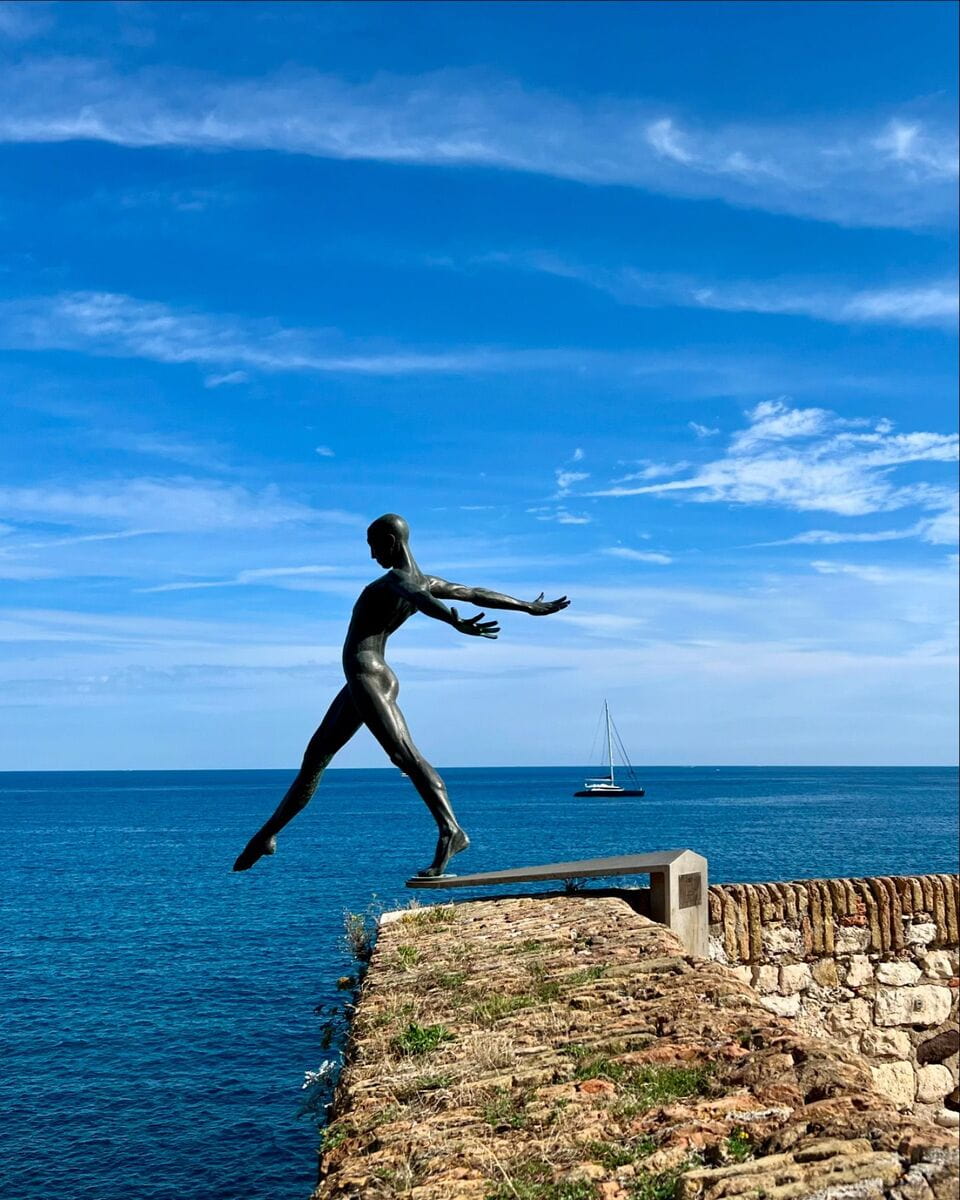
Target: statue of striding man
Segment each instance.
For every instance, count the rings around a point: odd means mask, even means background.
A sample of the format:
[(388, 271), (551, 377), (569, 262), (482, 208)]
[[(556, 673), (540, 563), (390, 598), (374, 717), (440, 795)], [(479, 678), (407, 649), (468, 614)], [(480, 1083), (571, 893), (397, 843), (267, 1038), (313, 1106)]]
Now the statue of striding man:
[(327, 765), (362, 725), (366, 725), (394, 763), (408, 776), (438, 825), (438, 839), (432, 863), (417, 874), (423, 877), (442, 876), (451, 858), (468, 847), (470, 841), (454, 815), (442, 779), (415, 746), (397, 702), (399, 682), (384, 658), (387, 638), (417, 611), (453, 626), (460, 634), (495, 639), (500, 631), (497, 621), (484, 621), (485, 612), (464, 619), (443, 600), (455, 600), (493, 609), (516, 611), (538, 616), (553, 614), (569, 606), (567, 598), (525, 601), (484, 589), (465, 586), (424, 574), (410, 552), (408, 522), (394, 513), (377, 518), (366, 531), (371, 556), (388, 571), (363, 589), (354, 607), (341, 658), (347, 682), (335, 698), (306, 749), (300, 771), (274, 813), (248, 843), (234, 863), (234, 871), (248, 870), (262, 857), (276, 852), (276, 835), (308, 804)]

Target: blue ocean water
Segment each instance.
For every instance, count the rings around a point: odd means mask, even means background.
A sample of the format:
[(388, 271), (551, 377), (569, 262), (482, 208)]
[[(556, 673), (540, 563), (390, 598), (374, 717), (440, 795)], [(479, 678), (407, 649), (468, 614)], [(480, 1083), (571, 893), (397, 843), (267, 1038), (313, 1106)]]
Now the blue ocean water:
[[(435, 829), (408, 781), (393, 769), (329, 771), (313, 804), (281, 835), (279, 853), (243, 875), (230, 872), (234, 857), (280, 798), (292, 775), (275, 771), (44, 773), (0, 773), (2, 940), (0, 944), (0, 1043), (2, 1047), (0, 1197), (16, 1200), (304, 1200), (315, 1179), (316, 1130), (297, 1115), (302, 1077), (327, 1057), (315, 1006), (336, 1001), (335, 979), (354, 968), (342, 944), (343, 912), (404, 905), (412, 896), (402, 882), (431, 857)], [(646, 800), (572, 799), (585, 773), (577, 768), (445, 770), (454, 807), (474, 842), (456, 867), (470, 870), (685, 846), (707, 855), (714, 882), (820, 877), (957, 870), (957, 772), (953, 769), (654, 768), (643, 771)]]

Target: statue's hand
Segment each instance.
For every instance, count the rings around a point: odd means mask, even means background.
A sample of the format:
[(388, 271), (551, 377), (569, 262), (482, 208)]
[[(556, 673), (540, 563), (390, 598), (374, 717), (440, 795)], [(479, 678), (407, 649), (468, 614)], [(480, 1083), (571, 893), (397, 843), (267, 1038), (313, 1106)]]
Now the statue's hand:
[(450, 610), (454, 620), (454, 627), (460, 632), (468, 635), (496, 639), (499, 633), (499, 624), (496, 620), (486, 621), (481, 620), (486, 614), (482, 612), (472, 617), (464, 619), (460, 618), (456, 609), (451, 606)]
[(545, 601), (543, 591), (539, 596), (529, 604), (527, 611), (532, 615), (547, 615), (558, 612), (569, 606), (570, 601), (564, 596), (552, 601)]

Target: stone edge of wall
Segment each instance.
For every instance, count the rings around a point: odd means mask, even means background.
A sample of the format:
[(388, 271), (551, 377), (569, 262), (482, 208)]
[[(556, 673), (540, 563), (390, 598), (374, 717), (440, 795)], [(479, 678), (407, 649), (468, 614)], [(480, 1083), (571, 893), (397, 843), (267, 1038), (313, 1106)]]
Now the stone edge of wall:
[[(930, 948), (960, 945), (960, 875), (932, 874), (927, 875), (803, 880), (782, 883), (716, 884), (709, 887), (708, 903), (711, 934), (718, 939), (730, 963), (761, 963), (771, 953), (763, 935), (765, 927), (778, 924), (796, 925), (800, 934), (797, 958), (818, 958), (845, 952), (896, 954), (921, 944)], [(843, 930), (861, 930), (865, 933), (845, 938)]]

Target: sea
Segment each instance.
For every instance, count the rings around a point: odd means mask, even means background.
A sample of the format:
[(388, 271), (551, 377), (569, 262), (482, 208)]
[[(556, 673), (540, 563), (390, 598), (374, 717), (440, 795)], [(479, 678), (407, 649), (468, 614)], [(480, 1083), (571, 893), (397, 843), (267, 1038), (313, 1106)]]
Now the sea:
[[(328, 770), (314, 801), (280, 836), (278, 853), (243, 874), (231, 872), (233, 859), (280, 799), (293, 774), (285, 771), (0, 773), (0, 1054), (0, 1197), (9, 1200), (305, 1200), (316, 1179), (319, 1110), (304, 1111), (304, 1075), (337, 1058), (337, 1039), (325, 1046), (330, 1015), (345, 998), (336, 981), (357, 969), (343, 939), (345, 913), (373, 914), (410, 903), (403, 881), (431, 859), (436, 830), (407, 778), (394, 770)], [(472, 848), (455, 862), (461, 872), (673, 848), (689, 848), (707, 856), (713, 882), (956, 871), (958, 851), (957, 770), (935, 768), (703, 768), (644, 769), (645, 799), (573, 798), (587, 771), (579, 768), (451, 769), (443, 772), (458, 818), (472, 836)], [(446, 895), (415, 893), (428, 903)]]

